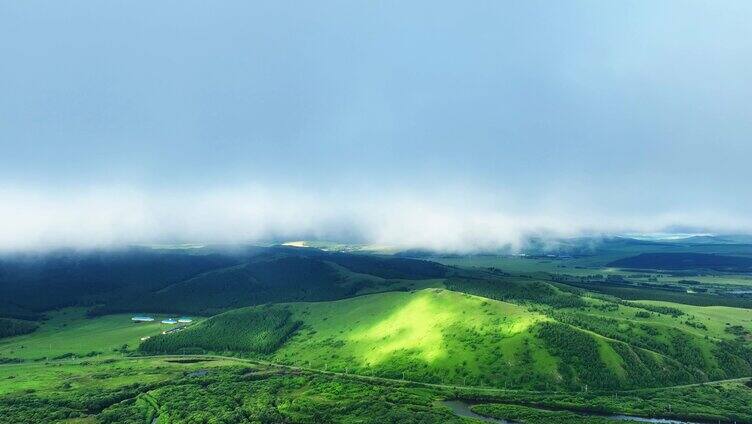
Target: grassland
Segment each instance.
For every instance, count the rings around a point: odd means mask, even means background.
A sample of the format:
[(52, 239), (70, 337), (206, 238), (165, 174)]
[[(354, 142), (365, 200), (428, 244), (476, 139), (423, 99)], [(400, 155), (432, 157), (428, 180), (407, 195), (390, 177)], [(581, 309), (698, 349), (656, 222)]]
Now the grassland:
[(142, 337), (153, 336), (175, 326), (159, 323), (162, 317), (156, 316), (155, 322), (135, 323), (131, 321), (132, 315), (120, 314), (88, 319), (83, 308), (67, 308), (62, 310), (49, 313), (49, 319), (42, 322), (39, 329), (33, 333), (9, 338), (0, 339), (0, 357), (33, 360), (58, 357), (69, 354), (76, 356), (89, 355), (103, 357), (116, 354), (115, 349), (122, 350), (123, 345), (127, 345), (129, 349), (136, 349)]

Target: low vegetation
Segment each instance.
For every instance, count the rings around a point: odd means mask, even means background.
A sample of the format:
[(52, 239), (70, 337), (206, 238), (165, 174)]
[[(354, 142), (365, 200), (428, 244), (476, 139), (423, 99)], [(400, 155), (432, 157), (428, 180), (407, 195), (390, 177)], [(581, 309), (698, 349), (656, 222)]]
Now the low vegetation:
[(551, 423), (564, 424), (612, 424), (623, 423), (623, 420), (611, 419), (604, 417), (590, 416), (568, 411), (551, 411), (517, 405), (501, 404), (482, 404), (471, 407), (473, 411), (481, 415), (501, 419), (510, 420), (516, 423), (525, 424), (547, 424)]

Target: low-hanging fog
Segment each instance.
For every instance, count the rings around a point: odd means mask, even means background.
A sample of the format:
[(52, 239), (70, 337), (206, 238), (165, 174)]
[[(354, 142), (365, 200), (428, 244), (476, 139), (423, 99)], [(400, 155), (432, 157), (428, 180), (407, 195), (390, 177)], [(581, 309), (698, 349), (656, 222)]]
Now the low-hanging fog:
[(504, 248), (518, 249), (530, 237), (552, 238), (632, 233), (650, 233), (675, 230), (726, 233), (742, 233), (752, 231), (752, 222), (739, 216), (695, 208), (690, 212), (676, 210), (657, 213), (632, 210), (628, 213), (615, 212), (605, 208), (598, 210), (588, 204), (554, 199), (524, 206), (510, 204), (487, 193), (446, 189), (439, 192), (380, 191), (333, 192), (297, 191), (279, 187), (272, 188), (259, 186), (201, 190), (174, 189), (152, 192), (144, 192), (129, 188), (96, 188), (55, 192), (0, 191), (0, 250), (57, 248), (62, 247), (111, 247), (148, 243), (245, 243), (310, 239), (373, 244), (398, 248), (423, 248), (455, 252), (489, 251)]

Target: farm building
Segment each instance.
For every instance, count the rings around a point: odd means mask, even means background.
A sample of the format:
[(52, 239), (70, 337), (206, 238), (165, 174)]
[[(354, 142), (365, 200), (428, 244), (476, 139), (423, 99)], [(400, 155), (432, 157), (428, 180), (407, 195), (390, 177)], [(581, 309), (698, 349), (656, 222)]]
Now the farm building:
[(179, 324), (180, 323), (191, 323), (192, 321), (192, 319), (187, 317), (182, 317), (178, 319)]
[(177, 324), (177, 320), (176, 320), (172, 318), (167, 318), (169, 319), (162, 320), (161, 323), (166, 324)]
[(154, 318), (147, 316), (135, 316), (130, 319), (134, 322), (153, 322), (154, 320)]

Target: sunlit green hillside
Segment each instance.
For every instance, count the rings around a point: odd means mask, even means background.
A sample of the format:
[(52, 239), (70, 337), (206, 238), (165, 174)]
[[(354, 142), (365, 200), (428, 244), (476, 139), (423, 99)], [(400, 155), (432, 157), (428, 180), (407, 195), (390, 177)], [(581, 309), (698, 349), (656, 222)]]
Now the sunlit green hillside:
[[(489, 384), (521, 379), (531, 365), (538, 373), (554, 375), (556, 368), (554, 359), (539, 347), (539, 343), (532, 335), (532, 330), (537, 323), (548, 320), (546, 316), (517, 305), (439, 289), (428, 289), (412, 292), (387, 293), (334, 302), (288, 305), (294, 317), (304, 323), (302, 329), (273, 356), (280, 361), (305, 364), (313, 367), (439, 382)], [(527, 362), (524, 367), (514, 365)]]

